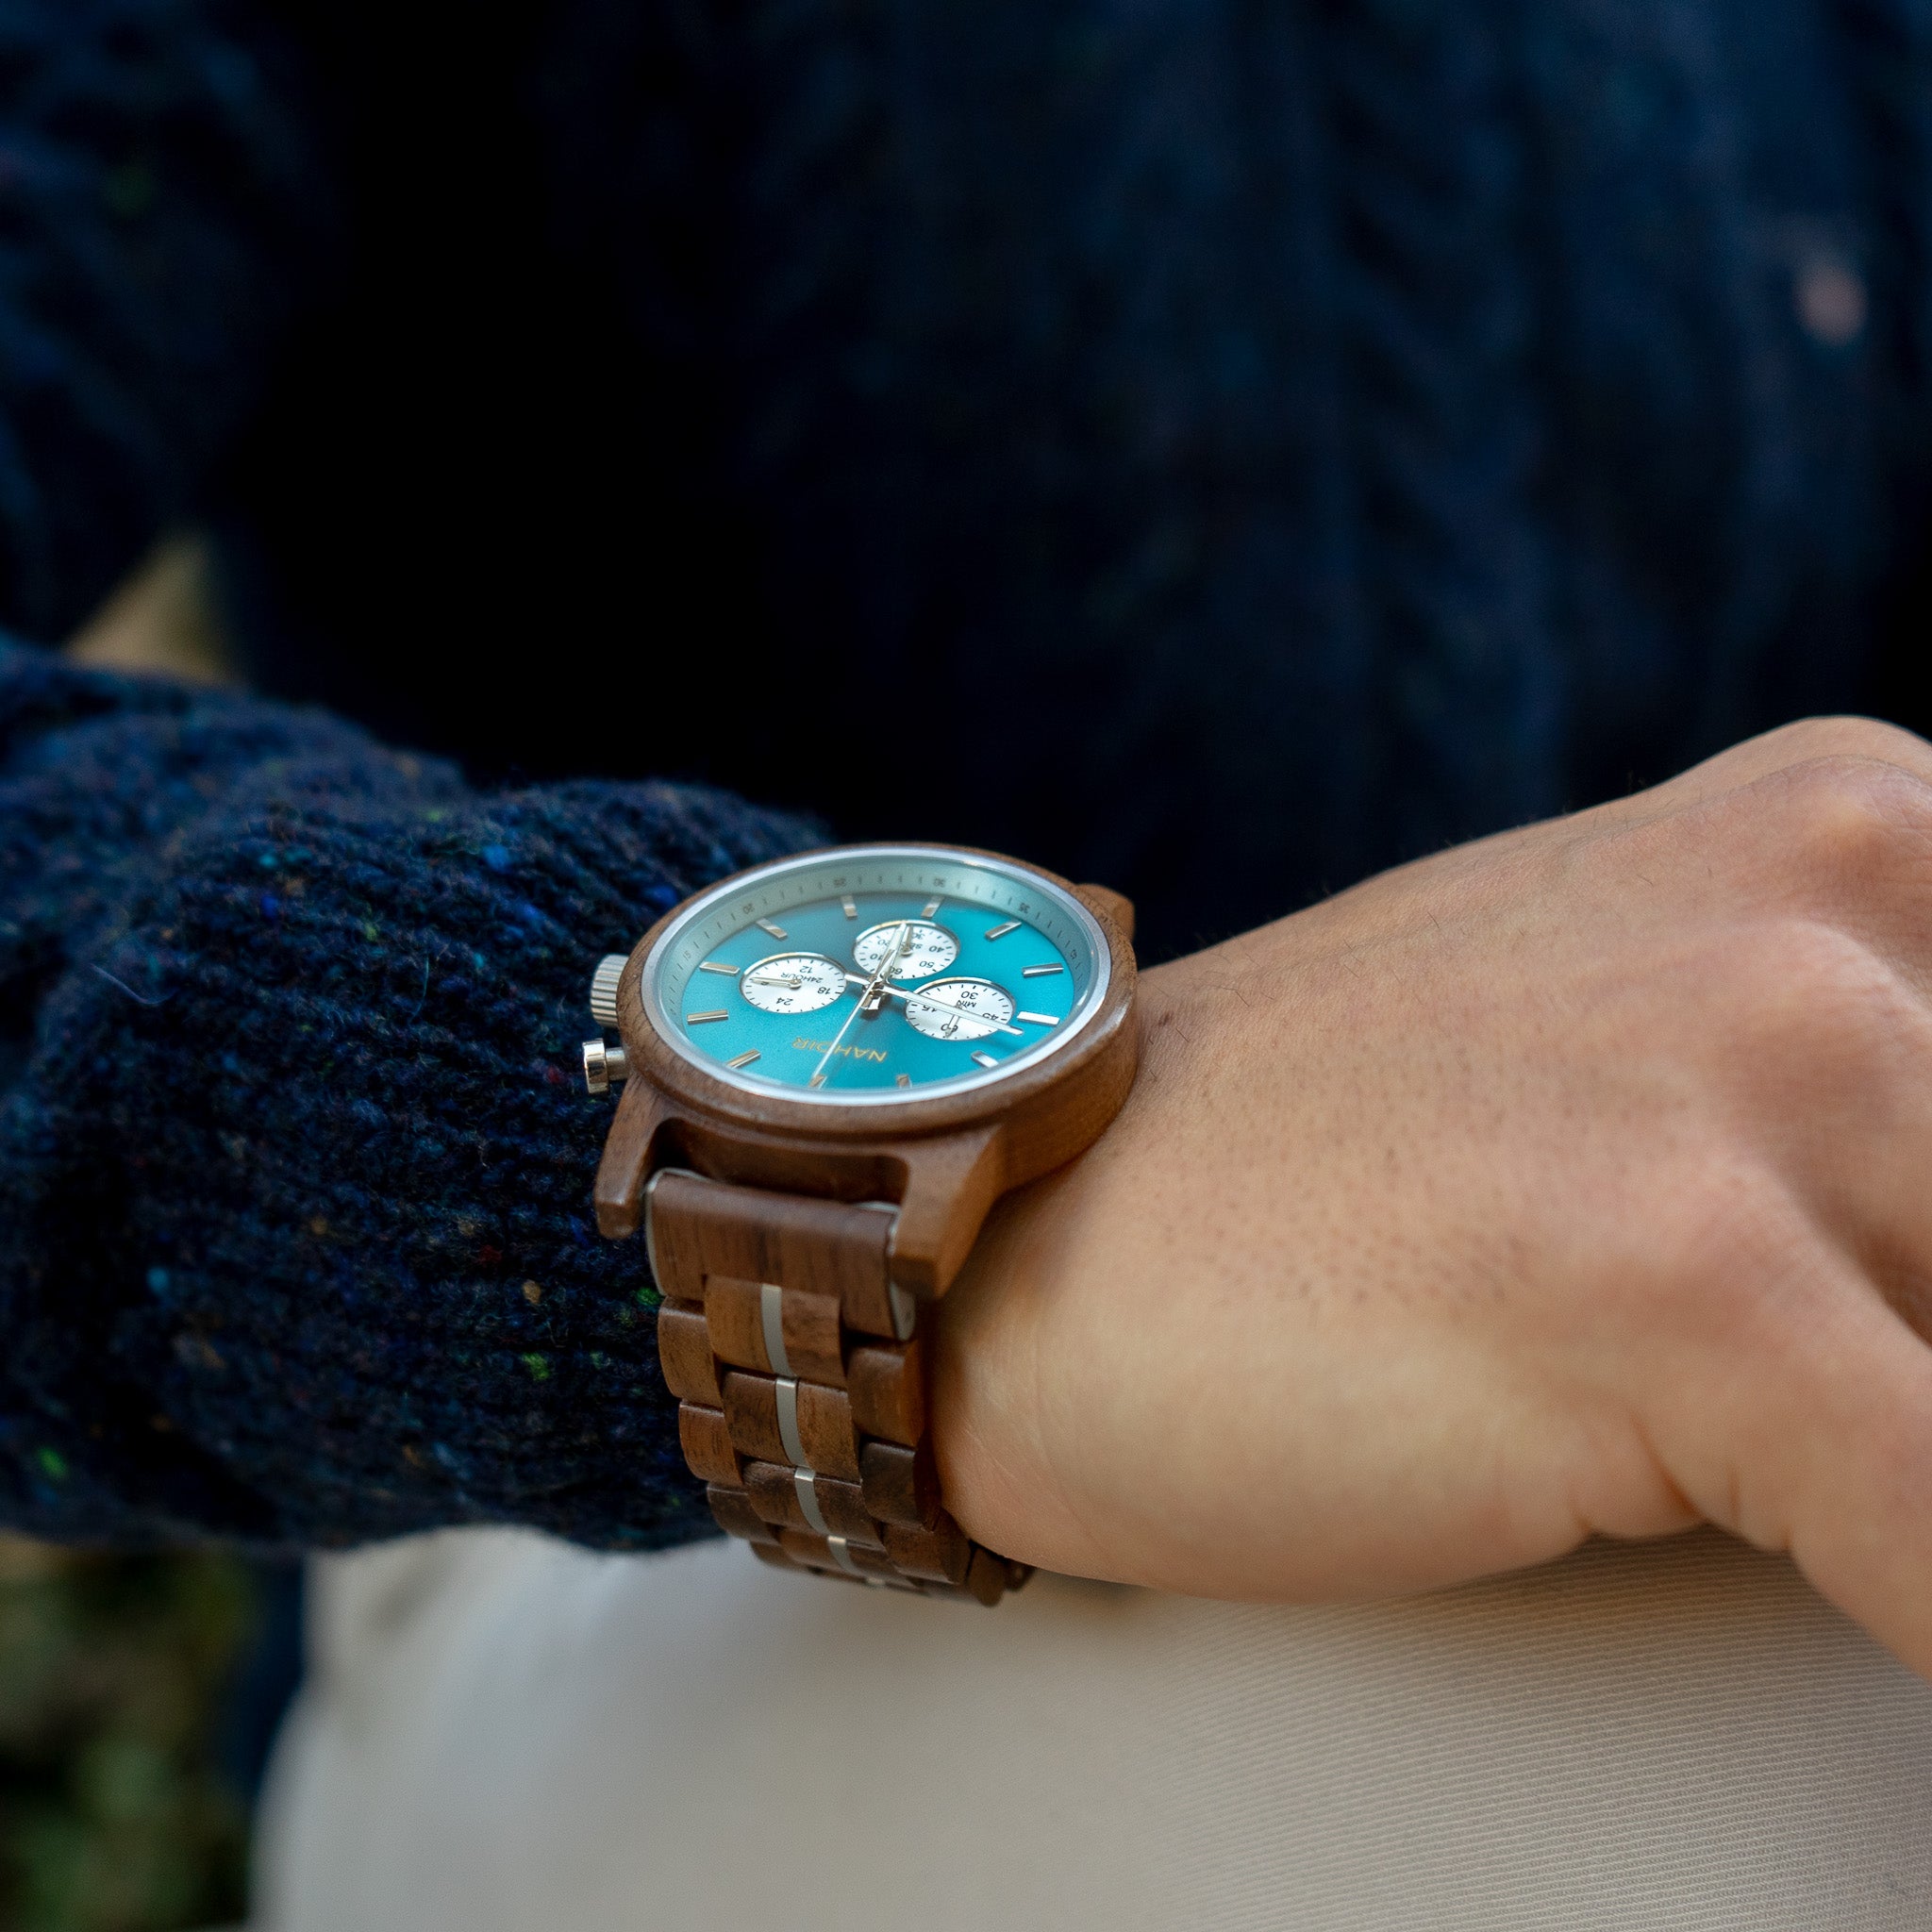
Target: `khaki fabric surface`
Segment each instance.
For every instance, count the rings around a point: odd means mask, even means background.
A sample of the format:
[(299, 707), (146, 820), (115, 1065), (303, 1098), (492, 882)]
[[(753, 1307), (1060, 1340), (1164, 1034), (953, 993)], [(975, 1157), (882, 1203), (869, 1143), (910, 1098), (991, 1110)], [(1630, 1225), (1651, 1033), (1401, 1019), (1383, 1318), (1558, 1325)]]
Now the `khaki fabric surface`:
[(315, 1676), (278, 1750), (262, 1838), (260, 1924), (276, 1932), (600, 1932), (651, 1926), (864, 1932), (990, 1927), (1233, 1927), (1376, 1932), (1932, 1929), (1932, 1694), (1812, 1594), (1789, 1567), (1707, 1532), (1646, 1548), (1592, 1547), (1544, 1572), (1392, 1606), (1278, 1609), (1212, 1604), (1045, 1578), (992, 1614), (778, 1575), (723, 1544), (646, 1559), (598, 1557), (514, 1532), (458, 1532), (320, 1561), (313, 1579)]

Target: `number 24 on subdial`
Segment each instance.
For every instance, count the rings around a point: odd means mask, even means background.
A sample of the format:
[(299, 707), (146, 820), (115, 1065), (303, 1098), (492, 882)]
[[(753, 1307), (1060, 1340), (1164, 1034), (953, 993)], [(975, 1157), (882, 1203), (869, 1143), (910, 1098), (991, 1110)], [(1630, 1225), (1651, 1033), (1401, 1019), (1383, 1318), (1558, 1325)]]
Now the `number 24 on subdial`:
[(795, 954), (774, 956), (746, 968), (739, 980), (746, 1003), (765, 1012), (790, 1015), (815, 1012), (834, 1003), (846, 990), (848, 976), (844, 968), (821, 955)]

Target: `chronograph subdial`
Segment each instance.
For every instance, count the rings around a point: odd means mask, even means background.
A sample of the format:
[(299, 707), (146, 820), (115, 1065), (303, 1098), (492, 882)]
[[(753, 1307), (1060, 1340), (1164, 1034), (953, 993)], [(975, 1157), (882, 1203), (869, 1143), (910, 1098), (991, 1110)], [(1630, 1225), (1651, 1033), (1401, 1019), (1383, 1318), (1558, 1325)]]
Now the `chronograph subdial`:
[(939, 1041), (979, 1041), (998, 1031), (1009, 1032), (1016, 1003), (1004, 990), (988, 980), (967, 977), (934, 981), (905, 997), (906, 1020), (920, 1033)]
[(867, 974), (875, 974), (906, 931), (906, 943), (890, 975), (892, 980), (922, 980), (945, 970), (958, 958), (958, 942), (953, 934), (929, 921), (915, 920), (887, 922), (874, 926), (858, 936), (854, 946), (854, 962)]
[(845, 969), (824, 955), (794, 953), (771, 956), (746, 968), (740, 977), (741, 991), (745, 1001), (761, 1011), (784, 1015), (807, 1014), (823, 1009), (843, 995), (848, 982)]

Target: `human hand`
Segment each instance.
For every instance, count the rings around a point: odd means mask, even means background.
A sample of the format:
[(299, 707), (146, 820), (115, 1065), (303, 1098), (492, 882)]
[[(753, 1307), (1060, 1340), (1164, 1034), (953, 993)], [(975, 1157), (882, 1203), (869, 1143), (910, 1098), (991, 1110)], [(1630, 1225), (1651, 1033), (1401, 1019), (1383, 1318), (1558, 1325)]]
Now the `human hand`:
[(1883, 725), (1840, 719), (1788, 727), (1627, 801), (1458, 849), (1373, 880), (1313, 909), (1144, 975), (1142, 1072), (1120, 1119), (1082, 1159), (1004, 1202), (941, 1309), (934, 1430), (949, 1507), (971, 1535), (1007, 1555), (1059, 1570), (1231, 1598), (1309, 1599), (1408, 1591), (1552, 1558), (1591, 1534), (1653, 1537), (1707, 1519), (1765, 1548), (1789, 1549), (1816, 1585), (1927, 1676), (1932, 1670), (1932, 746)]

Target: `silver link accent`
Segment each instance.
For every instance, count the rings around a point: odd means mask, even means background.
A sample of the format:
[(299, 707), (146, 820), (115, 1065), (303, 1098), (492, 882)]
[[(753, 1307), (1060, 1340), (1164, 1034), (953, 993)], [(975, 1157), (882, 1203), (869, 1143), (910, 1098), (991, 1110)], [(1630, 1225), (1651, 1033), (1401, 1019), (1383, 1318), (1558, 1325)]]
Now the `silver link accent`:
[(616, 1003), (618, 984), (628, 958), (627, 955), (611, 954), (604, 957), (595, 969), (591, 984), (590, 1006), (593, 1018), (603, 1026), (616, 1030), (619, 1024)]
[(911, 1339), (916, 1324), (918, 1306), (916, 1298), (891, 1279), (891, 1273), (894, 1254), (900, 1209), (891, 1203), (873, 1202), (858, 1204), (891, 1217), (891, 1225), (887, 1240), (888, 1295), (895, 1340), (902, 1341)]
[(834, 1559), (843, 1571), (855, 1577), (864, 1578), (866, 1573), (860, 1570), (850, 1555), (847, 1539), (841, 1536), (827, 1536), (826, 1542)]
[(770, 1366), (774, 1374), (787, 1377), (793, 1376), (783, 1337), (783, 1291), (777, 1285), (767, 1283), (760, 1286), (762, 1333)]
[(829, 1539), (832, 1533), (817, 1501), (815, 1490), (815, 1476), (802, 1470), (794, 1469), (792, 1473), (795, 1488), (803, 1512), (810, 1527), (819, 1534)]
[(889, 1280), (889, 1302), (893, 1324), (894, 1339), (901, 1341), (908, 1341), (912, 1337), (917, 1316), (917, 1303), (914, 1297), (896, 1283)]
[(797, 1383), (794, 1378), (781, 1377), (775, 1381), (777, 1416), (781, 1441), (790, 1460), (796, 1470), (811, 1472), (812, 1468), (804, 1452), (798, 1427)]

